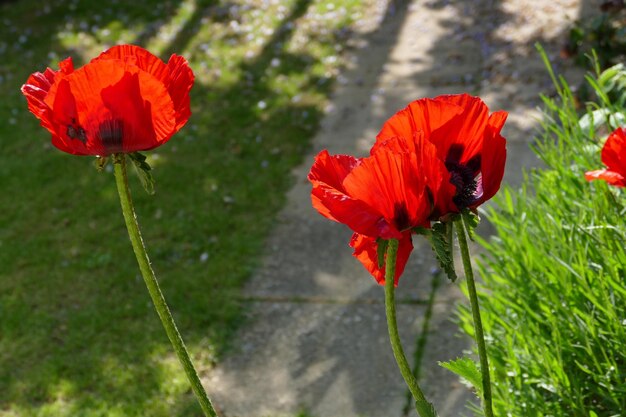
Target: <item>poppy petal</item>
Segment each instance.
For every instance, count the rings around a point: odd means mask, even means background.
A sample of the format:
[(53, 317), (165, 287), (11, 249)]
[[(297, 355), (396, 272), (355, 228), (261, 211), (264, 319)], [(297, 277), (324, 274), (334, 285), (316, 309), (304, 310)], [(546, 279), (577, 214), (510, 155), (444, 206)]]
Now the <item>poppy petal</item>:
[(74, 68), (73, 61), (71, 57), (66, 58), (66, 59), (59, 62), (59, 72), (64, 75), (68, 75), (74, 72)]
[(322, 215), (332, 220), (345, 224), (354, 231), (372, 236), (378, 236), (379, 230), (385, 230), (389, 229), (382, 215), (363, 202), (353, 198), (347, 194), (342, 183), (351, 170), (359, 164), (359, 159), (346, 155), (337, 155), (331, 156), (325, 149), (317, 155), (308, 177), (313, 185), (311, 196), (313, 207), (319, 211)]
[[(79, 119), (76, 101), (71, 91), (70, 84), (67, 78), (62, 78), (55, 86), (55, 90), (54, 95), (49, 96), (54, 98), (51, 108), (51, 121), (52, 144), (59, 149), (70, 154), (81, 155), (87, 155), (92, 154), (87, 146), (87, 134), (79, 123)], [(93, 152), (97, 154), (100, 152)]]
[(337, 190), (344, 193), (343, 181), (353, 168), (359, 164), (359, 159), (348, 155), (330, 155), (327, 150), (323, 150), (315, 157), (315, 161), (308, 175), (308, 179), (315, 185), (320, 184), (324, 184)]
[(500, 110), (494, 112), (489, 116), (487, 124), (489, 129), (493, 132), (500, 133), (507, 119), (508, 115), (507, 111)]
[[(422, 99), (414, 101), (387, 121), (378, 136), (371, 153), (377, 152), (384, 142), (392, 139), (394, 135), (402, 138), (409, 143), (408, 152), (418, 153), (418, 164), (425, 174), (428, 191), (434, 196), (435, 209), (431, 216), (433, 219), (448, 213), (454, 213), (465, 207), (474, 208), (494, 195), (499, 189), (504, 172), (504, 164), (506, 156), (506, 142), (500, 134), (508, 113), (501, 111), (489, 115), (489, 110), (481, 99), (467, 94), (439, 96), (433, 99)], [(436, 148), (436, 154), (429, 148), (419, 142), (423, 138)]]
[[(98, 119), (98, 134), (107, 154), (119, 152), (131, 152), (135, 150), (146, 150), (154, 147), (173, 130), (171, 117), (159, 117), (159, 109), (152, 114), (152, 106), (157, 103), (166, 108), (168, 98), (162, 84), (144, 72), (133, 73), (125, 72), (123, 76), (117, 83), (102, 89), (101, 94), (102, 102), (110, 115), (110, 119)], [(145, 93), (145, 85), (154, 80), (154, 90), (148, 98)], [(162, 86), (159, 92), (157, 86)], [(144, 88), (144, 93), (142, 94), (141, 88)]]
[(169, 80), (166, 86), (172, 99), (176, 115), (176, 130), (179, 130), (187, 121), (191, 114), (189, 92), (193, 85), (194, 81), (194, 75), (185, 58), (181, 56), (173, 54), (168, 61), (167, 66), (169, 73)]
[[(430, 217), (438, 217), (438, 213), (445, 213), (458, 210), (452, 201), (457, 189), (450, 182), (450, 175), (441, 159), (439, 159), (437, 149), (434, 144), (427, 140), (423, 132), (416, 132), (413, 136), (413, 140), (407, 140), (401, 137), (395, 137), (382, 141), (376, 142), (372, 149), (372, 154), (383, 148), (400, 153), (405, 152), (415, 155), (413, 164), (418, 170), (426, 185), (426, 192), (431, 209)], [(425, 223), (422, 227), (428, 227)]]
[(94, 60), (107, 59), (118, 59), (127, 62), (133, 63), (142, 70), (147, 72), (164, 83), (173, 101), (176, 117), (176, 131), (183, 127), (191, 115), (189, 92), (193, 85), (194, 81), (194, 75), (185, 58), (175, 54), (171, 56), (167, 64), (154, 55), (142, 48), (134, 45), (119, 45), (112, 48), (103, 53)]
[(22, 88), (30, 110), (41, 122), (42, 126), (51, 132), (53, 145), (66, 152), (81, 155), (105, 155), (116, 152), (131, 152), (152, 149), (169, 140), (186, 122), (190, 116), (189, 91), (193, 83), (193, 74), (184, 58), (173, 55), (167, 65), (145, 49), (132, 45), (120, 45), (109, 49), (78, 70), (74, 70), (72, 59), (68, 58), (60, 62), (58, 72), (48, 69), (43, 73), (33, 73)]
[(50, 109), (44, 100), (54, 82), (57, 71), (47, 68), (43, 73), (39, 72), (35, 72), (28, 78), (26, 82), (21, 88), (21, 90), (27, 100), (29, 111), (34, 114), (37, 118), (41, 120), (43, 126), (50, 130), (48, 126), (49, 122), (48, 120)]
[(428, 139), (435, 144), (439, 152), (439, 157), (445, 161), (448, 159), (450, 150), (453, 145), (457, 145), (461, 147), (462, 153), (460, 158), (457, 162), (464, 164), (480, 153), (482, 149), (485, 129), (488, 120), (489, 112), (487, 107), (481, 99), (477, 97), (473, 97), (466, 94), (456, 95), (443, 96), (439, 98), (444, 105), (445, 111), (450, 112), (452, 108), (456, 113), (460, 107), (461, 111), (449, 122), (432, 131)]
[[(425, 179), (423, 173), (419, 171), (415, 153), (401, 153), (382, 148), (371, 156), (363, 159), (346, 177), (343, 183), (347, 193), (353, 197), (364, 202), (383, 215), (387, 222), (395, 227), (397, 232), (423, 224), (429, 216), (431, 209), (425, 190)], [(398, 237), (397, 233), (390, 235), (382, 232), (376, 235), (385, 238)]]
[(617, 172), (605, 169), (600, 170), (590, 171), (585, 173), (585, 177), (587, 181), (598, 180), (603, 180), (610, 184), (615, 186), (622, 187), (626, 186), (626, 178), (621, 174)]
[[(169, 139), (174, 132), (174, 114), (172, 101), (164, 85), (150, 74), (140, 70), (133, 65), (125, 64), (119, 60), (107, 59), (93, 62), (77, 70), (64, 78), (69, 84), (77, 113), (76, 124), (84, 131), (89, 154), (109, 154), (113, 152), (129, 152), (152, 149)], [(54, 103), (53, 111), (56, 122), (62, 124), (61, 128), (72, 123), (68, 118), (68, 110), (65, 105), (66, 101), (60, 103), (56, 98), (59, 89), (53, 86), (45, 101), (50, 105)], [(110, 130), (112, 120), (117, 129), (114, 133)]]
[(412, 139), (414, 132), (423, 131), (425, 136), (436, 145), (441, 159), (446, 160), (451, 146), (456, 143), (463, 146), (462, 160), (456, 162), (465, 163), (481, 151), (483, 135), (488, 118), (488, 108), (480, 98), (465, 94), (459, 95), (444, 95), (431, 99), (427, 98), (414, 101), (387, 121), (377, 137), (377, 141), (396, 136)]
[[(380, 268), (378, 264), (378, 246), (377, 239), (356, 233), (351, 237), (350, 245), (354, 250), (353, 256), (357, 258), (372, 275), (379, 284), (385, 285), (385, 264)], [(410, 231), (405, 231), (399, 241), (394, 279), (395, 286), (397, 286), (413, 248), (412, 240)]]
[(626, 129), (622, 128), (618, 128), (609, 135), (602, 149), (602, 162), (609, 168), (586, 172), (585, 177), (588, 181), (601, 179), (606, 181), (610, 184), (615, 186), (622, 187), (626, 186)]
[(168, 81), (169, 73), (167, 66), (163, 61), (145, 49), (135, 45), (118, 45), (112, 47), (95, 58), (91, 62), (96, 62), (100, 60), (118, 60), (136, 65), (140, 69), (149, 73), (156, 78), (164, 83)]
[(493, 113), (489, 118), (488, 124), (485, 133), (485, 137), (481, 154), (481, 175), (482, 195), (478, 198), (477, 202), (470, 206), (474, 208), (493, 197), (499, 189), (504, 175), (505, 165), (507, 152), (506, 149), (506, 140), (501, 136), (500, 132), (508, 115), (505, 111), (499, 111)]
[(421, 131), (428, 137), (431, 132), (440, 128), (462, 113), (463, 109), (457, 106), (449, 106), (446, 101), (438, 98), (435, 99), (425, 98), (411, 102), (405, 109), (399, 111), (389, 119), (385, 123), (377, 136), (377, 141), (382, 141), (395, 136), (403, 137), (407, 139), (412, 138), (415, 132)]
[(619, 172), (622, 176), (626, 176), (626, 129), (622, 128), (618, 128), (610, 134), (605, 143), (602, 150), (602, 162), (612, 171)]

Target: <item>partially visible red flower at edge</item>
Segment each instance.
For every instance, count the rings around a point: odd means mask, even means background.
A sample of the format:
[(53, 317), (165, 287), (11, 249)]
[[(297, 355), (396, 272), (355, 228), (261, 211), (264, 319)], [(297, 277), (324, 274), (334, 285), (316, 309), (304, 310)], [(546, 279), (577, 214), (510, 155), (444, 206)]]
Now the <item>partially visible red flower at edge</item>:
[(396, 285), (412, 249), (411, 229), (418, 226), (425, 227), (431, 209), (425, 186), (425, 178), (421, 175), (415, 160), (417, 155), (388, 149), (383, 149), (370, 157), (359, 159), (346, 155), (331, 155), (326, 151), (319, 152), (308, 176), (313, 185), (312, 194), (313, 207), (327, 218), (348, 225), (355, 233), (350, 244), (355, 250), (354, 254), (372, 274), (379, 283), (384, 284), (385, 265), (378, 267), (377, 238), (389, 239), (394, 238), (400, 241), (395, 277)]
[(111, 48), (81, 68), (75, 70), (71, 58), (63, 60), (58, 71), (48, 68), (43, 73), (37, 72), (31, 75), (21, 89), (27, 99), (29, 109), (52, 135), (52, 144), (59, 149), (70, 154), (103, 156), (115, 153), (149, 150), (165, 143), (186, 123), (191, 114), (189, 93), (194, 81), (194, 76), (186, 60), (179, 55), (172, 55), (167, 64), (144, 49), (134, 45), (119, 45)]
[[(414, 101), (390, 118), (384, 125), (370, 153), (375, 154), (380, 148), (387, 147), (397, 148), (400, 143), (411, 152), (416, 152), (422, 156), (421, 167), (430, 171), (428, 185), (433, 193), (434, 209), (430, 218), (436, 220), (449, 214), (457, 213), (465, 208), (474, 209), (495, 195), (499, 188), (503, 177), (506, 155), (506, 142), (500, 133), (507, 116), (507, 112), (499, 111), (489, 114), (489, 109), (480, 98), (463, 94), (459, 95), (444, 95), (431, 99), (427, 98)], [(431, 185), (433, 180), (442, 181), (442, 184)], [(420, 140), (418, 133), (423, 135), (427, 142)], [(433, 176), (432, 172), (440, 172)]]
[(618, 128), (610, 134), (605, 143), (602, 150), (601, 156), (602, 162), (608, 167), (604, 169), (586, 172), (585, 177), (588, 181), (599, 179), (604, 180), (608, 183), (615, 186), (622, 187), (626, 186), (626, 128)]

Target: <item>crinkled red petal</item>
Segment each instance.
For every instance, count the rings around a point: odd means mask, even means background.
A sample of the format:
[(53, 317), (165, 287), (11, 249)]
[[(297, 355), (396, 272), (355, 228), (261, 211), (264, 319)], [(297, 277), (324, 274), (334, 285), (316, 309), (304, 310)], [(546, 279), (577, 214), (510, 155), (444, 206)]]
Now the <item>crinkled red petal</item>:
[(386, 231), (381, 231), (375, 235), (385, 238), (398, 237), (398, 232), (424, 223), (430, 214), (430, 205), (427, 198), (425, 187), (425, 180), (416, 163), (416, 153), (401, 153), (386, 149), (381, 149), (369, 157), (362, 159), (360, 164), (353, 169), (342, 182), (347, 194), (358, 200), (363, 201), (377, 212), (382, 214), (386, 221), (395, 228), (393, 235), (388, 235)]
[(172, 55), (168, 62), (167, 67), (169, 71), (169, 82), (166, 86), (169, 92), (173, 102), (176, 115), (176, 130), (179, 130), (187, 121), (191, 115), (190, 104), (190, 98), (189, 93), (194, 83), (194, 75), (185, 58), (177, 55)]
[(423, 132), (427, 138), (434, 131), (449, 123), (450, 121), (462, 113), (463, 109), (457, 106), (448, 104), (445, 96), (441, 96), (434, 99), (427, 98), (416, 100), (410, 103), (405, 109), (401, 110), (385, 122), (381, 130), (377, 136), (377, 141), (383, 141), (392, 137), (403, 137), (407, 139), (413, 138), (415, 132)]
[(185, 58), (174, 53), (166, 64), (160, 59), (143, 48), (133, 45), (119, 45), (112, 48), (103, 53), (94, 60), (109, 59), (117, 59), (137, 65), (141, 69), (149, 73), (163, 82), (172, 99), (176, 116), (176, 132), (185, 125), (191, 115), (189, 94), (194, 82), (194, 75)]
[(506, 158), (507, 154), (506, 147), (506, 140), (501, 136), (500, 132), (506, 120), (508, 113), (501, 111), (496, 111), (489, 118), (485, 134), (481, 156), (481, 173), (482, 195), (478, 200), (471, 208), (475, 208), (495, 195), (499, 189), (504, 175)]
[(308, 179), (314, 184), (321, 183), (325, 184), (342, 192), (345, 193), (343, 182), (345, 178), (359, 163), (360, 159), (354, 157), (349, 155), (330, 155), (327, 150), (323, 150), (315, 157), (315, 161), (308, 175)]
[(62, 60), (59, 64), (59, 72), (63, 75), (68, 75), (74, 72), (74, 68), (73, 61), (71, 57), (69, 57), (64, 60)]
[[(385, 285), (385, 273), (386, 263), (379, 267), (378, 262), (378, 255), (377, 251), (378, 245), (377, 240), (374, 238), (354, 233), (350, 242), (350, 246), (354, 249), (353, 257), (354, 255), (372, 275), (377, 282), (381, 285)], [(410, 231), (405, 231), (399, 241), (394, 279), (395, 286), (397, 286), (413, 248), (412, 240)]]
[(408, 140), (402, 137), (394, 137), (381, 141), (376, 142), (371, 151), (372, 155), (382, 149), (388, 149), (394, 152), (401, 153), (408, 153), (412, 155), (411, 159), (412, 169), (425, 185), (425, 198), (430, 211), (428, 217), (438, 217), (438, 213), (445, 213), (458, 210), (452, 201), (457, 189), (450, 182), (450, 175), (443, 162), (438, 156), (437, 148), (430, 141), (426, 140), (423, 132), (415, 132), (412, 140)]
[(186, 123), (190, 115), (189, 91), (194, 81), (193, 73), (184, 58), (173, 55), (167, 65), (145, 49), (132, 45), (119, 45), (109, 49), (80, 69), (75, 71), (71, 57), (59, 63), (59, 72), (48, 69), (43, 73), (33, 73), (22, 88), (30, 110), (52, 134), (52, 143), (65, 152), (82, 155), (102, 155), (114, 152), (130, 152), (151, 149), (164, 143)]
[(112, 47), (95, 58), (91, 62), (96, 62), (100, 60), (120, 60), (126, 63), (134, 64), (140, 69), (151, 74), (154, 77), (161, 81), (165, 84), (169, 82), (169, 70), (166, 64), (160, 59), (145, 49), (135, 45), (118, 45)]
[[(421, 157), (418, 162), (428, 179), (427, 184), (430, 191), (434, 196), (435, 206), (433, 217), (460, 211), (453, 200), (458, 190), (449, 182), (451, 177), (444, 163), (450, 159), (453, 144), (458, 153), (452, 163), (463, 166), (469, 162), (476, 164), (476, 160), (480, 161), (480, 168), (477, 175), (479, 198), (469, 207), (474, 208), (494, 195), (499, 188), (504, 172), (504, 164), (506, 156), (505, 139), (499, 134), (508, 115), (504, 111), (496, 112), (489, 116), (489, 110), (480, 98), (465, 94), (440, 96), (433, 99), (422, 99), (414, 101), (387, 121), (378, 136), (371, 153), (375, 153), (382, 144), (396, 136), (415, 144), (408, 146), (410, 152), (415, 152)], [(421, 135), (436, 148), (436, 152), (420, 143)]]
[[(52, 136), (52, 144), (59, 149), (70, 154), (81, 155), (97, 155), (102, 153), (92, 152), (88, 149), (85, 135), (82, 140), (78, 138), (78, 133), (81, 128), (79, 118), (76, 100), (71, 90), (70, 83), (66, 78), (63, 78), (55, 84), (53, 93), (48, 97), (54, 100), (50, 104), (51, 110), (51, 119), (54, 130)], [(73, 129), (77, 136), (76, 138), (69, 137), (71, 133), (70, 129)]]
[(26, 97), (29, 110), (32, 113), (41, 121), (42, 126), (50, 131), (54, 131), (50, 119), (50, 107), (45, 103), (45, 99), (55, 79), (56, 72), (48, 67), (43, 73), (37, 72), (32, 74), (21, 88), (22, 93)]
[(365, 203), (354, 198), (347, 193), (342, 183), (347, 175), (359, 164), (359, 160), (348, 155), (338, 155), (332, 156), (325, 150), (318, 154), (309, 174), (308, 178), (313, 185), (312, 194), (312, 203), (314, 208), (327, 218), (345, 224), (355, 231), (372, 236), (379, 236), (381, 232), (386, 235), (400, 236), (398, 232), (393, 233), (381, 214), (377, 212)]
[(618, 128), (609, 135), (603, 147), (601, 155), (602, 157), (602, 162), (607, 166), (608, 170), (618, 173), (621, 175), (626, 177), (626, 129), (622, 128)]
[(598, 180), (603, 180), (611, 185), (615, 186), (622, 187), (626, 186), (626, 178), (621, 174), (617, 172), (605, 169), (600, 170), (590, 171), (585, 173), (585, 177), (587, 181)]
[[(56, 88), (60, 83), (54, 85), (46, 99), (46, 103), (52, 108), (54, 121), (58, 126), (57, 132), (62, 142), (71, 147), (75, 154), (104, 155), (116, 152), (129, 152), (152, 149), (169, 139), (174, 132), (175, 120), (172, 101), (163, 83), (148, 73), (131, 64), (126, 64), (120, 60), (96, 60), (63, 78), (69, 84), (69, 91)], [(122, 135), (117, 145), (108, 139), (111, 135), (111, 126), (115, 126), (116, 135)], [(84, 132), (84, 137), (78, 138), (69, 131), (71, 126), (75, 133), (79, 129)], [(57, 100), (57, 93), (62, 98)]]
[[(447, 113), (456, 113), (448, 122), (433, 130), (427, 139), (434, 143), (438, 150), (439, 157), (445, 161), (447, 158), (452, 145), (461, 145), (463, 152), (459, 162), (463, 164), (482, 152), (484, 135), (488, 120), (489, 113), (487, 107), (481, 99), (477, 97), (473, 97), (466, 94), (460, 95), (454, 95), (438, 97), (437, 99), (444, 103), (443, 107)], [(462, 111), (457, 114), (459, 107)]]

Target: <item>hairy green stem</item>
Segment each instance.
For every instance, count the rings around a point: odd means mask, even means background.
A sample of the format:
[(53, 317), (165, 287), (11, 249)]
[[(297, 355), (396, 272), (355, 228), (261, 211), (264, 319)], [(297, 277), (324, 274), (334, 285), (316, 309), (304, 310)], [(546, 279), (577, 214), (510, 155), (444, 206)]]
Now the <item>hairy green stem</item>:
[(393, 353), (401, 373), (409, 389), (415, 400), (415, 405), (419, 415), (422, 417), (435, 417), (436, 414), (432, 405), (426, 399), (413, 373), (404, 353), (399, 335), (396, 318), (395, 297), (395, 289), (394, 282), (396, 261), (399, 241), (396, 239), (391, 239), (388, 243), (385, 265), (385, 304), (388, 330)]
[(457, 232), (457, 236), (460, 248), (466, 279), (470, 301), (474, 327), (475, 333), (475, 340), (477, 344), (481, 369), (482, 381), (483, 403), (484, 411), (486, 417), (493, 417), (491, 386), (490, 377), (489, 366), (481, 318), (477, 293), (474, 278), (466, 235), (465, 225), (462, 219), (455, 221)]
[(133, 249), (137, 259), (141, 272), (158, 315), (185, 371), (200, 405), (206, 417), (216, 417), (217, 415), (202, 385), (183, 341), (164, 298), (151, 266), (140, 232), (133, 206), (127, 177), (126, 154), (115, 154), (114, 159), (114, 171), (118, 192), (125, 221)]

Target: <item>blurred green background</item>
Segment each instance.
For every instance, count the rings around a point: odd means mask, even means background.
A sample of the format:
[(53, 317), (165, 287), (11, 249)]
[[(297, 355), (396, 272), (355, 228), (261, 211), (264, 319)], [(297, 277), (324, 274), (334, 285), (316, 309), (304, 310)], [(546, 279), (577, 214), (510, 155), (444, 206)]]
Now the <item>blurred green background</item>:
[(239, 288), (259, 262), (263, 243), (291, 181), (290, 170), (300, 162), (317, 127), (335, 76), (341, 67), (346, 40), (365, 9), (365, 2), (354, 0), (119, 1), (65, 0), (47, 1), (0, 1), (0, 314), (0, 416), (193, 416), (201, 414), (150, 301), (127, 238), (111, 171), (96, 172), (92, 158), (66, 155), (50, 145), (50, 135), (29, 112), (19, 89), (29, 75), (72, 55), (78, 68), (114, 43), (137, 43), (166, 60), (172, 52), (188, 58), (197, 78), (191, 96), (193, 114), (187, 125), (165, 145), (148, 154), (156, 182), (156, 196), (147, 196), (136, 178), (131, 178), (137, 212), (157, 276), (201, 376), (229, 347), (229, 338), (242, 320)]

